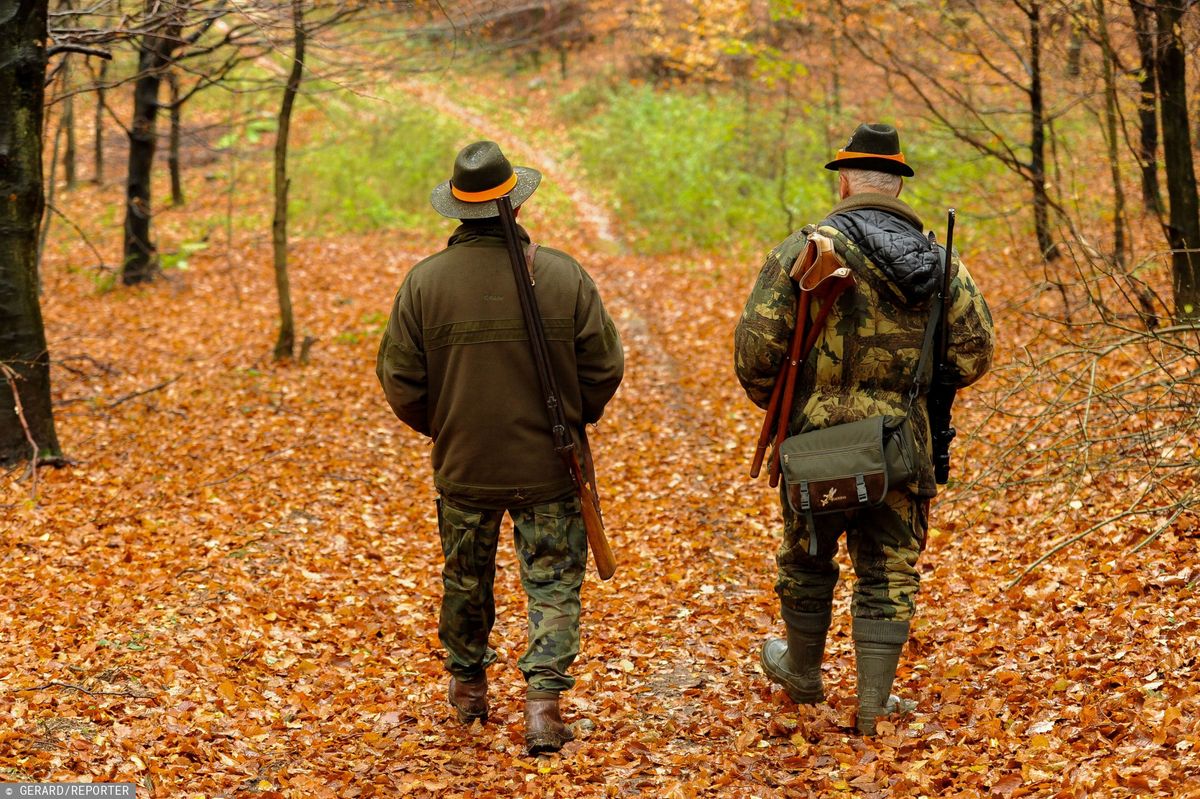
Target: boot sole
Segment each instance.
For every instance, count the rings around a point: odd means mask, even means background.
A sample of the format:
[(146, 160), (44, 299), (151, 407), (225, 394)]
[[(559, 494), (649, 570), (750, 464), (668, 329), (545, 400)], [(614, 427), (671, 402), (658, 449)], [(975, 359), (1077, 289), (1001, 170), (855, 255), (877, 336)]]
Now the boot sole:
[(533, 738), (526, 737), (526, 749), (528, 754), (533, 755), (543, 753), (556, 752), (560, 751), (565, 744), (574, 740), (574, 735), (569, 732), (559, 735), (550, 734), (546, 735), (540, 735)]
[(450, 704), (456, 711), (458, 721), (465, 725), (469, 725), (477, 720), (482, 724), (487, 722), (488, 718), (488, 712), (476, 713), (470, 712), (463, 709), (451, 702)]

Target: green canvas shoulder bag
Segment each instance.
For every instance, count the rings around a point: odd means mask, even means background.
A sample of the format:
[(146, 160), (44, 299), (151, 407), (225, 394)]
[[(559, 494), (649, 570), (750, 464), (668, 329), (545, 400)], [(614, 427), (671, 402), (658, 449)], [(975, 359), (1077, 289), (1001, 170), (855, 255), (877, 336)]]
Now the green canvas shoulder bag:
[[(909, 482), (917, 474), (919, 457), (911, 422), (911, 407), (928, 381), (927, 374), (937, 320), (942, 309), (941, 296), (935, 298), (925, 332), (922, 348), (909, 393), (905, 416), (877, 416), (791, 436), (783, 440), (778, 453), (788, 501), (794, 512), (805, 515), (811, 532), (813, 516), (878, 506), (891, 488)], [(809, 555), (815, 555), (816, 535), (810, 535)]]

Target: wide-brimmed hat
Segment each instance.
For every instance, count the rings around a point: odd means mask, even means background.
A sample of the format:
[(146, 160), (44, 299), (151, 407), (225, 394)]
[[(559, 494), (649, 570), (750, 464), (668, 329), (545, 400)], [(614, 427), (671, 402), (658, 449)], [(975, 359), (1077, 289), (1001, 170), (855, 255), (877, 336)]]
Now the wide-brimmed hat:
[(900, 147), (898, 132), (892, 125), (865, 123), (857, 127), (845, 148), (839, 150), (834, 159), (825, 165), (825, 169), (836, 170), (845, 168), (871, 170), (908, 177), (912, 177), (915, 173), (912, 168), (905, 163), (905, 159)]
[(526, 167), (514, 167), (494, 141), (479, 141), (466, 146), (457, 154), (451, 179), (435, 187), (430, 196), (431, 205), (443, 216), (459, 219), (484, 219), (498, 216), (499, 212), (494, 200), (507, 194), (513, 207), (519, 206), (533, 194), (542, 179), (539, 171)]

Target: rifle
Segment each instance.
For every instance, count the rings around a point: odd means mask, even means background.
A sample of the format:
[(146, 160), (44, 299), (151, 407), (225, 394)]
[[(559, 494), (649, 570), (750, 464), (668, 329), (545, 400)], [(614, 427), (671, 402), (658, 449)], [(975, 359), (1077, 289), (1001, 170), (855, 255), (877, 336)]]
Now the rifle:
[[(585, 475), (574, 441), (567, 426), (554, 373), (551, 364), (530, 270), (520, 246), (514, 213), (509, 196), (505, 195), (496, 199), (500, 219), (517, 288), (518, 296), (549, 417), (554, 448), (566, 466), (580, 500), (582, 516), (588, 541), (601, 580), (609, 580), (615, 572), (616, 565), (614, 556), (605, 535), (593, 470), (590, 466), (590, 450), (584, 453), (590, 469)], [(587, 434), (580, 430), (585, 448)]]
[(951, 422), (952, 407), (957, 390), (957, 372), (949, 363), (947, 357), (949, 338), (950, 291), (953, 239), (956, 212), (952, 207), (948, 212), (947, 235), (945, 247), (946, 254), (941, 289), (941, 309), (932, 383), (927, 398), (927, 405), (932, 441), (932, 458), (936, 483), (942, 485), (948, 483), (950, 470), (950, 445), (957, 433)]
[[(811, 233), (808, 244), (792, 267), (791, 274), (797, 285), (796, 321), (785, 359), (776, 378), (749, 472), (752, 478), (758, 478), (768, 445), (772, 446), (774, 454), (769, 467), (769, 486), (777, 487), (780, 477), (779, 447), (787, 437), (787, 429), (793, 405), (795, 384), (801, 368), (822, 332), (828, 315), (839, 296), (854, 283), (851, 271), (839, 263), (833, 253), (833, 243), (826, 237)], [(823, 290), (821, 306), (814, 319), (809, 319), (812, 298), (818, 289)]]

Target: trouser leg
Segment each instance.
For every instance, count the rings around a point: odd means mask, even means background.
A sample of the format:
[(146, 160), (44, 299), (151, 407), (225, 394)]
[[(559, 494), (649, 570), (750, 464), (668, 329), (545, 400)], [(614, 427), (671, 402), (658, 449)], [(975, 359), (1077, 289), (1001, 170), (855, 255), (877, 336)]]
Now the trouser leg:
[[(840, 514), (816, 517), (814, 521), (816, 529), (811, 532), (804, 516), (793, 512), (781, 487), (783, 529), (781, 544), (777, 554), (777, 579), (775, 588), (785, 614), (828, 614), (832, 604), (833, 592), (839, 576), (839, 567), (835, 559), (837, 544), (845, 518)], [(810, 554), (810, 538), (814, 534), (817, 538), (816, 555)]]
[(496, 554), (502, 511), (472, 509), (454, 504), (442, 498), (439, 502), (439, 529), (445, 562), (442, 574), (443, 594), (439, 624), (439, 638), (447, 653), (446, 668), (456, 679), (466, 682), (477, 680), (496, 659), (496, 653), (488, 645), (488, 639), (495, 621), (494, 587)]
[(857, 512), (851, 520), (847, 532), (847, 546), (856, 576), (851, 608), (854, 618), (908, 621), (913, 617), (920, 579), (916, 566), (926, 535), (929, 500), (914, 497), (903, 491), (890, 492), (879, 507)]
[(522, 583), (528, 596), (528, 648), (517, 664), (525, 678), (530, 696), (547, 697), (571, 688), (576, 681), (566, 673), (579, 653), (580, 591), (585, 569), (587, 550), (586, 536), (578, 500), (572, 497), (564, 501), (542, 504), (510, 512), (514, 522), (514, 533)]
[(919, 585), (916, 563), (926, 537), (928, 501), (900, 492), (890, 492), (880, 507), (857, 513), (847, 532), (847, 546), (857, 576), (852, 601), (853, 632), (856, 654), (858, 706), (856, 725), (861, 734), (875, 735), (877, 718), (903, 707), (912, 708), (912, 702), (891, 701), (891, 692), (903, 647), (907, 640)]

